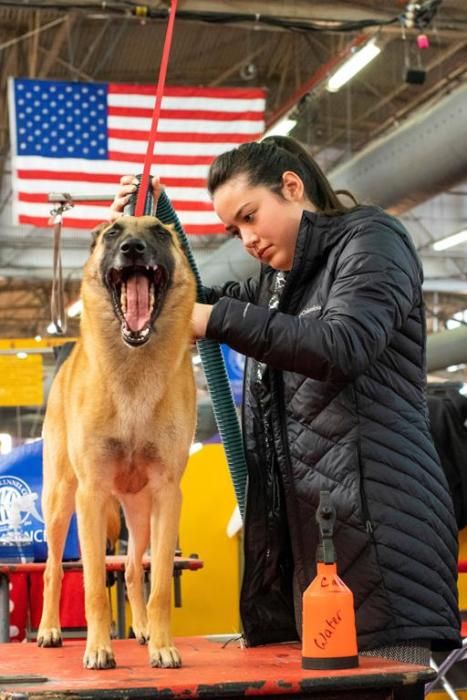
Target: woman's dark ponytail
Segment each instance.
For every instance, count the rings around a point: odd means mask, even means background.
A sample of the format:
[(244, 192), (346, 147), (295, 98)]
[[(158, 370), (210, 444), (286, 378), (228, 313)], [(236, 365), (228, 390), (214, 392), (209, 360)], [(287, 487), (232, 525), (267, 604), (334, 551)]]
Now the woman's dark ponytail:
[(299, 175), (304, 184), (306, 195), (318, 210), (329, 215), (337, 215), (345, 213), (354, 207), (346, 207), (340, 200), (338, 195), (345, 195), (351, 199), (356, 207), (358, 203), (351, 193), (344, 190), (334, 191), (326, 177), (317, 163), (301, 144), (289, 137), (279, 136), (270, 136), (259, 142), (248, 142), (217, 157), (210, 166), (208, 177), (208, 189), (211, 195), (223, 184), (236, 175), (246, 174), (249, 182), (252, 186), (265, 186), (281, 196), (282, 189), (282, 174), (289, 169)]

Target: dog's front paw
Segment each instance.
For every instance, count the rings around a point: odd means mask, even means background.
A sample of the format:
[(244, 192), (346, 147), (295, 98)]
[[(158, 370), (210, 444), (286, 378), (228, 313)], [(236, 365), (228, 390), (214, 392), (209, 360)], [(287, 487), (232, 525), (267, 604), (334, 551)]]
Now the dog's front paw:
[(62, 639), (61, 632), (60, 628), (52, 627), (50, 628), (40, 628), (37, 635), (37, 645), (41, 647), (62, 647)]
[(144, 645), (148, 643), (149, 639), (149, 635), (147, 631), (141, 630), (138, 631), (134, 630), (135, 637), (139, 644)]
[(111, 669), (116, 667), (116, 661), (112, 650), (110, 646), (104, 646), (98, 647), (90, 646), (86, 648), (83, 660), (84, 667), (88, 669)]
[(150, 659), (150, 664), (152, 667), (169, 668), (177, 668), (181, 667), (182, 663), (180, 655), (175, 646), (165, 646), (163, 647), (150, 647), (149, 651)]
[(146, 622), (139, 624), (135, 621), (132, 626), (133, 633), (135, 638), (139, 644), (144, 645), (148, 643), (149, 639), (149, 633)]

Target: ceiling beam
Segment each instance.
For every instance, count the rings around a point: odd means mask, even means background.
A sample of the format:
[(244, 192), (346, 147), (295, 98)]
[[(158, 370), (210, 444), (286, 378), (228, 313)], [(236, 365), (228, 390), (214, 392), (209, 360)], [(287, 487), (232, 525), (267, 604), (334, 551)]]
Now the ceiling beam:
[(49, 22), (44, 25), (37, 27), (21, 35), (0, 44), (0, 51), (1, 51), (25, 40), (30, 38), (36, 34), (42, 33), (44, 31), (50, 29), (63, 23), (66, 21), (66, 17), (60, 17), (60, 18), (53, 20)]
[(364, 33), (360, 33), (355, 37), (340, 51), (320, 67), (317, 71), (286, 99), (284, 103), (273, 112), (269, 117), (266, 124), (266, 129), (270, 128), (283, 117), (289, 113), (292, 108), (296, 106), (301, 99), (312, 90), (318, 87), (339, 64), (345, 60), (356, 47), (361, 46), (364, 42), (368, 41), (368, 35)]
[(271, 16), (278, 18), (316, 21), (323, 20), (342, 21), (355, 20), (355, 21), (372, 18), (383, 21), (390, 19), (398, 14), (397, 11), (390, 13), (371, 8), (358, 7), (355, 3), (331, 2), (318, 2), (307, 0), (294, 0), (294, 2), (284, 2), (274, 3), (269, 0), (218, 0), (179, 0), (178, 9), (183, 11), (200, 12), (246, 13)]
[(39, 78), (45, 78), (49, 73), (52, 67), (54, 67), (62, 47), (76, 19), (76, 13), (71, 12), (66, 15), (65, 20), (55, 33), (51, 47), (48, 49), (42, 48), (45, 53), (38, 75)]

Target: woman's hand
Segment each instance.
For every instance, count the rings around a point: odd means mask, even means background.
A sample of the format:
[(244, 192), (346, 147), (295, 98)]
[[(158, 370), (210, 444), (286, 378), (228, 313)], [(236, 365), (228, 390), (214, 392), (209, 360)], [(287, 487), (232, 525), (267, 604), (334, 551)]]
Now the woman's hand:
[(192, 327), (194, 340), (205, 337), (207, 327), (212, 309), (212, 305), (195, 303), (192, 316)]
[[(109, 220), (113, 221), (120, 217), (123, 213), (124, 208), (129, 201), (131, 196), (136, 190), (139, 182), (134, 175), (126, 175), (120, 178), (120, 186), (110, 207)], [(151, 182), (152, 186), (154, 202), (154, 214), (158, 199), (162, 190), (162, 189), (159, 177), (154, 177)]]

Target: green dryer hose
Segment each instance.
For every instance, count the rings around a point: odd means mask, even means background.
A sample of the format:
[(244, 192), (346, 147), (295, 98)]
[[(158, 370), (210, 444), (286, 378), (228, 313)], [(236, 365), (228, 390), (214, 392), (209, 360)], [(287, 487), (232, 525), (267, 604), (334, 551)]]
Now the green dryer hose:
[[(200, 339), (197, 344), (212, 401), (215, 418), (224, 446), (236, 496), (242, 518), (244, 517), (245, 509), (247, 470), (240, 427), (229, 381), (220, 347), (217, 342), (207, 339)], [(202, 303), (206, 301), (205, 295), (198, 270), (186, 235), (175, 211), (166, 193), (162, 191), (157, 203), (156, 215), (163, 223), (174, 225), (181, 244), (189, 262), (195, 277), (197, 286), (197, 300)]]

